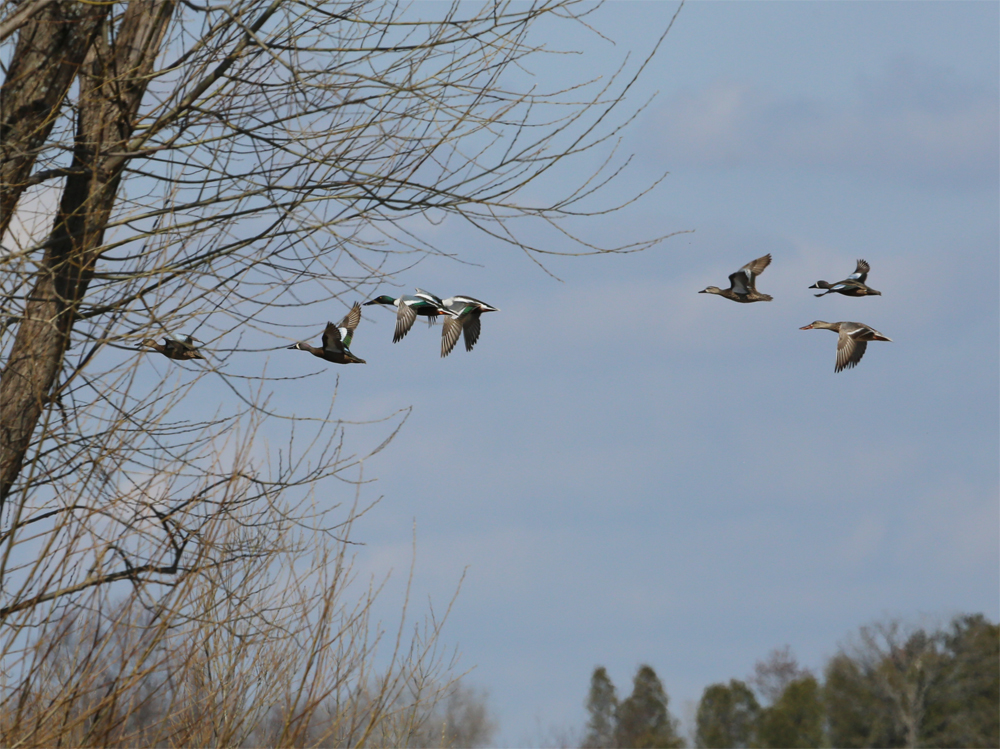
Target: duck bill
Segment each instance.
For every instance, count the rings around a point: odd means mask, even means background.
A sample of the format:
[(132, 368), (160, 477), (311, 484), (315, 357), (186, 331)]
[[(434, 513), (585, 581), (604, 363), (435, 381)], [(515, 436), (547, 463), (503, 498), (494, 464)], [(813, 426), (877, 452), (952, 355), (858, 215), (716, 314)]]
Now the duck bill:
[(813, 325), (811, 324), (798, 328), (801, 330), (806, 330), (813, 329)]

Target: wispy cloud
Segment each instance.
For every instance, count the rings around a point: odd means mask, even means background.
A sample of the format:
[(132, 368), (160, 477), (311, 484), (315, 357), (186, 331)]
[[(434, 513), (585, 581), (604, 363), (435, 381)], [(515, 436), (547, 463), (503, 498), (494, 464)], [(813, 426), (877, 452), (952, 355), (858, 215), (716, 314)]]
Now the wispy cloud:
[(835, 169), (892, 176), (908, 180), (945, 182), (962, 187), (996, 186), (998, 177), (1000, 106), (997, 89), (963, 79), (948, 69), (926, 66), (912, 60), (897, 59), (878, 74), (859, 78), (849, 101), (833, 101), (819, 92), (805, 96), (781, 95), (759, 84), (721, 79), (702, 91), (680, 93), (668, 99), (660, 110), (657, 126), (662, 150), (672, 164), (717, 167), (752, 166), (811, 169)]

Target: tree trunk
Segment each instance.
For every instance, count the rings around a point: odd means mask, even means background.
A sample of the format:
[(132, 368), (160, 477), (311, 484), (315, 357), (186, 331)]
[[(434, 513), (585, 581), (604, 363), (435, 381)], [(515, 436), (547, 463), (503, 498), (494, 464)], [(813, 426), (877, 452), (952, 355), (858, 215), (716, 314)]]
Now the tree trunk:
[(28, 179), (39, 152), (49, 136), (67, 92), (92, 43), (93, 38), (110, 6), (99, 3), (83, 3), (76, 0), (66, 0), (51, 4), (34, 14), (21, 29), (7, 77), (0, 92), (0, 239), (6, 233), (14, 210), (21, 195), (28, 185)]
[(0, 376), (0, 512), (19, 474), (39, 418), (48, 401), (66, 351), (78, 307), (82, 301), (99, 258), (105, 227), (115, 203), (122, 168), (107, 169), (113, 153), (125, 150), (163, 38), (173, 11), (173, 0), (132, 0), (125, 12), (111, 46), (104, 35), (96, 36), (80, 71), (80, 97), (73, 163), (65, 184), (57, 216), (5, 369)]

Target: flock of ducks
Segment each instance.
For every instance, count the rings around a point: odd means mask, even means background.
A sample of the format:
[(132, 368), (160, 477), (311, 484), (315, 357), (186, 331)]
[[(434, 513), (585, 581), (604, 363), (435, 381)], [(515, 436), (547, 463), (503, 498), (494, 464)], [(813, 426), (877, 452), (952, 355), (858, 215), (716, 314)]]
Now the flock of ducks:
[[(397, 298), (381, 295), (363, 304), (393, 306), (397, 308), (393, 342), (397, 343), (408, 333), (418, 315), (428, 317), (430, 322), (441, 316), (445, 317), (441, 341), (441, 358), (448, 356), (454, 348), (459, 338), (464, 336), (466, 350), (471, 352), (480, 336), (482, 313), (500, 310), (471, 296), (459, 295), (444, 299), (418, 288), (414, 295), (403, 295)], [(349, 348), (355, 331), (361, 319), (361, 304), (355, 302), (348, 314), (336, 325), (328, 321), (322, 336), (322, 345), (317, 347), (305, 342), (297, 343), (287, 348), (308, 352), (328, 362), (339, 364), (363, 364), (367, 362), (352, 353)], [(192, 337), (166, 336), (161, 344), (147, 337), (137, 347), (152, 349), (173, 360), (205, 359)]]
[[(441, 342), (441, 358), (450, 355), (460, 337), (464, 336), (466, 350), (471, 352), (480, 336), (482, 313), (500, 310), (475, 298), (459, 295), (445, 299), (418, 288), (414, 295), (403, 295), (397, 298), (381, 295), (363, 304), (396, 307), (396, 322), (392, 343), (397, 343), (406, 336), (418, 316), (428, 317), (430, 322), (444, 316)], [(353, 354), (349, 349), (355, 331), (361, 319), (361, 304), (356, 302), (338, 325), (328, 322), (322, 336), (322, 346), (317, 347), (305, 342), (296, 343), (288, 348), (307, 352), (326, 361), (337, 364), (365, 364), (364, 360)], [(823, 329), (838, 332), (838, 340), (835, 373), (855, 366), (862, 360), (869, 341), (892, 341), (872, 327), (858, 322), (845, 321), (830, 323), (818, 320), (799, 329)], [(730, 285), (728, 289), (710, 286), (699, 292), (718, 295), (739, 303), (772, 301), (773, 297), (756, 290), (756, 279), (771, 263), (771, 255), (767, 254), (748, 263), (729, 276)], [(866, 285), (870, 265), (863, 259), (859, 259), (854, 273), (843, 280), (833, 283), (820, 280), (808, 288), (823, 290), (816, 297), (837, 293), (850, 297), (881, 296), (880, 292)], [(148, 338), (139, 343), (139, 348), (150, 348), (173, 360), (204, 359), (191, 336), (183, 337), (167, 336), (162, 344)]]
[[(856, 366), (861, 360), (870, 341), (892, 341), (872, 327), (858, 322), (845, 321), (832, 323), (817, 320), (800, 330), (823, 329), (835, 331), (839, 334), (835, 372)], [(715, 294), (740, 303), (749, 303), (761, 301), (772, 301), (772, 296), (759, 292), (756, 288), (756, 279), (772, 261), (769, 254), (749, 262), (729, 277), (730, 287), (726, 289), (710, 286), (698, 293)], [(854, 273), (843, 280), (832, 284), (821, 280), (809, 287), (824, 290), (814, 296), (819, 297), (832, 293), (837, 293), (851, 297), (862, 297), (882, 293), (866, 285), (867, 276), (871, 266), (863, 259), (859, 259)]]

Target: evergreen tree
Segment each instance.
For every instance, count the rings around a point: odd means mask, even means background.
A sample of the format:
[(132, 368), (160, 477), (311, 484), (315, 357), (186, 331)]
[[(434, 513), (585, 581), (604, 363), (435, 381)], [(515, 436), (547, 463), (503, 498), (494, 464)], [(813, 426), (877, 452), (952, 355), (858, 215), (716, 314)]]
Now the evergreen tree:
[(618, 711), (618, 718), (615, 739), (617, 746), (632, 749), (650, 749), (684, 747), (684, 740), (677, 735), (677, 722), (669, 713), (667, 708), (668, 698), (660, 680), (653, 669), (647, 665), (642, 665), (634, 678), (632, 694), (620, 704)]
[(922, 747), (1000, 747), (1000, 640), (1000, 625), (991, 624), (981, 615), (956, 617), (952, 622), (951, 631), (939, 633), (936, 639), (940, 642), (939, 660), (928, 694), (920, 741)]
[(878, 687), (863, 671), (857, 662), (845, 653), (838, 653), (828, 663), (825, 670), (825, 681), (823, 695), (830, 741), (833, 746), (849, 749), (862, 749), (866, 747), (884, 747), (888, 749), (905, 746), (905, 735), (894, 719), (890, 703), (879, 695)]
[(757, 745), (764, 748), (785, 749), (792, 747), (803, 749), (822, 746), (824, 737), (823, 732), (824, 714), (818, 681), (811, 674), (788, 683), (777, 702), (761, 712), (757, 725)]
[(593, 672), (590, 689), (586, 703), (586, 707), (590, 717), (587, 724), (587, 732), (582, 747), (589, 749), (610, 749), (615, 746), (614, 739), (617, 722), (618, 701), (615, 688), (604, 667), (597, 667)]
[(725, 747), (742, 748), (751, 746), (754, 738), (756, 724), (760, 711), (760, 706), (753, 692), (744, 681), (730, 680), (729, 685), (718, 683), (706, 688), (699, 703), (697, 714), (696, 746), (708, 749), (721, 749)]

